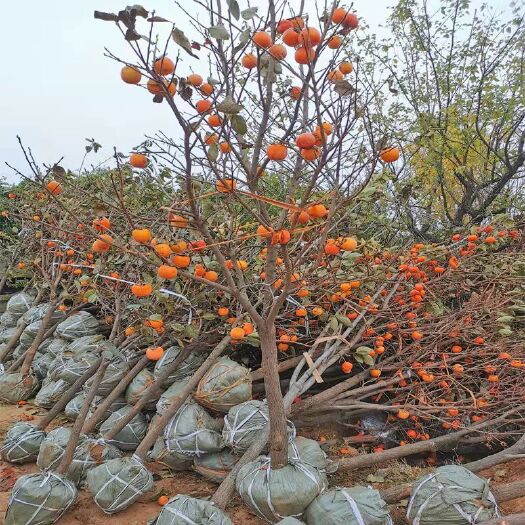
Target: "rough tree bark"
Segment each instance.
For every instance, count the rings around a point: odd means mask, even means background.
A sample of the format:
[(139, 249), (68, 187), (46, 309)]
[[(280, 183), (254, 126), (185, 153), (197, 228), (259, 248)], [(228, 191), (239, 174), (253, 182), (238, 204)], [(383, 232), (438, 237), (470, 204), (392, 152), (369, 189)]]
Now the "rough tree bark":
[(286, 413), (283, 400), (279, 375), (278, 351), (276, 345), (276, 332), (274, 323), (266, 323), (266, 329), (259, 331), (262, 356), (262, 367), (264, 371), (264, 382), (268, 406), (270, 425), (270, 431), (269, 435), (270, 445), (270, 453), (272, 468), (283, 468), (288, 462), (288, 442)]

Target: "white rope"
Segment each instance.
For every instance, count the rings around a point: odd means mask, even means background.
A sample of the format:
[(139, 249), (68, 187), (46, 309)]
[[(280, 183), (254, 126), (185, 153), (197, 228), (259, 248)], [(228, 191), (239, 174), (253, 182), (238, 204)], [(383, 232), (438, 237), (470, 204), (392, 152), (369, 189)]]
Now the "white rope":
[(350, 506), (358, 525), (366, 525), (363, 518), (358, 506), (356, 502), (350, 495), (347, 491), (342, 488), (341, 487), (340, 491)]

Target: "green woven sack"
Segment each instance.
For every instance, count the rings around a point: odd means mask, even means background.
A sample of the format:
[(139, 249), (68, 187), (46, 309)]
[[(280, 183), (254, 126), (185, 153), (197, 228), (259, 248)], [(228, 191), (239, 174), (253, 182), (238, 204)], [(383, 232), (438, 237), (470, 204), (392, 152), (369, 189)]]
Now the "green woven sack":
[[(133, 379), (126, 389), (125, 396), (127, 403), (132, 406), (139, 402), (143, 395), (154, 382), (155, 380), (152, 372), (146, 369), (142, 369)], [(144, 408), (147, 410), (154, 410), (157, 402), (161, 394), (159, 394), (148, 401)]]
[(292, 517), (288, 517), (278, 522), (276, 525), (304, 525), (304, 522), (298, 520), (298, 519)]
[(318, 496), (307, 508), (304, 517), (307, 525), (392, 525), (392, 520), (389, 513), (387, 504), (383, 501), (378, 491), (370, 487), (361, 487), (357, 486), (350, 488), (338, 487), (327, 491)]
[[(127, 451), (136, 449), (146, 434), (147, 428), (147, 422), (144, 413), (140, 412), (119, 432), (118, 432), (110, 442), (121, 450)], [(107, 420), (103, 422), (100, 428), (100, 433), (103, 438), (113, 427), (131, 411), (133, 407), (127, 405), (112, 414)]]
[(324, 473), (334, 473), (337, 469), (337, 463), (330, 460), (322, 449), (317, 441), (300, 436), (297, 436), (289, 441), (288, 452), (288, 457), (291, 462), (299, 460), (312, 466)]
[(87, 475), (87, 489), (91, 493), (96, 504), (107, 514), (113, 514), (129, 507), (144, 494), (153, 488), (153, 479), (151, 474), (138, 458), (133, 456), (110, 460), (90, 470)]
[(21, 476), (13, 487), (5, 516), (4, 525), (45, 525), (52, 524), (60, 519), (76, 500), (77, 492), (75, 485), (65, 477), (52, 472), (46, 472)]
[(171, 452), (175, 452), (192, 457), (202, 455), (207, 453), (220, 451), (224, 445), (221, 433), (221, 425), (219, 421), (206, 412), (206, 410), (194, 402), (184, 404), (166, 426), (163, 434), (164, 442), (166, 449)]
[(0, 449), (0, 455), (3, 460), (13, 463), (23, 464), (24, 463), (34, 462), (37, 458), (41, 444), (46, 436), (46, 432), (42, 430), (38, 430), (35, 426), (25, 422), (17, 422), (7, 432), (3, 443)]
[[(157, 414), (162, 415), (167, 411), (174, 401), (186, 386), (187, 380), (179, 380), (170, 385), (168, 389), (162, 394), (156, 404), (156, 408)], [(184, 405), (189, 402), (193, 402), (191, 397), (184, 401)]]
[(194, 458), (194, 470), (207, 479), (215, 483), (219, 484), (223, 481), (240, 458), (237, 456), (229, 449), (224, 449), (224, 450), (214, 453), (207, 454)]
[[(170, 385), (173, 383), (193, 374), (199, 367), (206, 358), (206, 354), (201, 352), (191, 352), (179, 365), (176, 370), (172, 371), (165, 381), (165, 385)], [(155, 380), (175, 361), (182, 349), (176, 346), (171, 347), (167, 348), (161, 359), (157, 360), (154, 370)]]
[(251, 508), (256, 514), (267, 521), (274, 523), (286, 517), (300, 517), (313, 500), (327, 487), (326, 476), (313, 467), (300, 461), (296, 461), (278, 469), (271, 469), (271, 458), (264, 456), (260, 456), (254, 461), (246, 464), (240, 469), (236, 479), (236, 488), (245, 504)]
[(85, 311), (81, 311), (68, 317), (57, 325), (55, 332), (56, 336), (71, 341), (86, 336), (95, 335), (99, 330), (99, 322), (93, 315)]
[(232, 521), (224, 514), (222, 510), (215, 506), (212, 502), (180, 494), (170, 499), (167, 504), (163, 507), (158, 517), (152, 523), (152, 525), (233, 525)]
[(39, 389), (39, 381), (34, 375), (28, 375), (24, 377), (16, 371), (15, 373), (5, 373), (0, 375), (0, 401), (10, 404), (15, 404), (19, 401), (29, 399)]
[(216, 362), (206, 373), (198, 384), (194, 397), (198, 403), (212, 410), (224, 413), (227, 413), (232, 407), (251, 399), (252, 395), (252, 387), (250, 371), (245, 367), (224, 356)]
[(152, 450), (148, 454), (148, 460), (156, 462), (164, 466), (173, 471), (186, 471), (190, 470), (193, 464), (193, 457), (172, 450), (168, 450), (163, 436), (157, 437), (157, 439)]
[(437, 468), (432, 474), (424, 476), (414, 483), (411, 496), (407, 510), (407, 520), (412, 525), (467, 525), (479, 523), (490, 520), (499, 516), (498, 508), (494, 497), (490, 491), (488, 481), (475, 475), (475, 474), (460, 465), (447, 465)]
[(246, 451), (258, 437), (269, 421), (268, 408), (266, 402), (255, 400), (250, 400), (235, 406), (230, 409), (224, 419), (223, 438), (226, 446), (230, 447), (236, 452), (241, 453)]

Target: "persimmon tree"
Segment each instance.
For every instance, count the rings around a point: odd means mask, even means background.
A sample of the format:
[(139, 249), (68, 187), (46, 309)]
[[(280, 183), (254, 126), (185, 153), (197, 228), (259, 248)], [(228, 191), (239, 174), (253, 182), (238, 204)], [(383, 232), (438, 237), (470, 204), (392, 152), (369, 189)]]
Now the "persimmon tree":
[[(294, 323), (307, 326), (308, 311), (297, 301), (324, 285), (318, 265), (327, 266), (326, 257), (357, 248), (347, 229), (345, 213), (373, 176), (380, 158), (364, 110), (377, 93), (355, 72), (345, 50), (359, 22), (356, 15), (335, 4), (323, 7), (287, 4), (278, 7), (271, 0), (264, 12), (248, 7), (243, 11), (237, 2), (199, 2), (199, 15), (182, 10), (199, 42), (192, 42), (164, 12), (162, 17), (135, 5), (116, 14), (96, 12), (95, 17), (115, 22), (134, 53), (126, 59), (107, 54), (124, 64), (121, 75), (125, 83), (145, 85), (156, 103), (163, 103), (179, 126), (179, 136), (172, 138), (161, 132), (151, 138), (129, 159), (136, 168), (145, 168), (154, 157), (159, 167), (166, 167), (176, 184), (176, 193), (166, 211), (174, 228), (180, 228), (195, 267), (192, 277), (228, 300), (226, 308), (235, 313), (231, 335), (234, 340), (244, 340), (255, 328), (262, 355), (262, 365), (270, 415), (270, 444), (273, 466), (287, 464), (287, 439), (286, 416), (278, 373), (278, 344), (287, 349), (286, 338), (279, 344), (278, 329)], [(398, 150), (393, 148), (381, 153), (387, 162), (398, 160)], [(174, 264), (185, 265), (191, 260), (179, 255)], [(168, 38), (163, 40), (156, 32), (168, 27)], [(206, 72), (201, 64), (208, 62)]]

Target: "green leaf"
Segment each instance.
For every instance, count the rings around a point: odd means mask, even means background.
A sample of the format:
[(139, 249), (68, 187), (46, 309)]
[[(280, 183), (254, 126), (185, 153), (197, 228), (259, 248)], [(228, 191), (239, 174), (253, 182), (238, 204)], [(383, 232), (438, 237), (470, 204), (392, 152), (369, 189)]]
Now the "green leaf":
[(242, 110), (242, 106), (236, 103), (230, 95), (227, 95), (217, 106), (217, 111), (224, 113), (233, 115), (238, 114)]
[(246, 9), (241, 12), (241, 15), (244, 20), (249, 20), (253, 18), (257, 13), (258, 9), (258, 7), (251, 7)]
[(344, 315), (340, 314), (336, 314), (335, 316), (339, 323), (344, 326), (347, 327), (351, 327), (353, 323), (352, 322), (349, 318)]
[(220, 24), (218, 24), (218, 25), (210, 27), (208, 31), (210, 36), (211, 37), (217, 40), (229, 40), (230, 36), (227, 30), (224, 25)]
[(347, 97), (352, 95), (355, 90), (348, 80), (342, 79), (343, 80), (338, 80), (335, 82), (334, 91), (339, 95), (342, 97)]
[(212, 312), (208, 312), (203, 314), (202, 314), (201, 318), (205, 320), (212, 320), (216, 319), (217, 316), (213, 313)]
[(184, 330), (184, 334), (186, 337), (193, 338), (197, 336), (197, 332), (196, 328), (192, 325), (185, 325)]
[(235, 0), (227, 0), (228, 7), (231, 14), (236, 20), (239, 20), (240, 16), (240, 9), (237, 1)]
[(339, 329), (339, 323), (336, 317), (334, 316), (330, 318), (329, 325), (330, 329), (334, 332), (337, 332)]
[(368, 482), (375, 483), (384, 483), (385, 481), (385, 477), (372, 474), (369, 474), (366, 479)]
[(193, 57), (198, 58), (193, 52), (190, 41), (189, 40), (184, 33), (184, 32), (175, 27), (172, 32), (172, 39), (189, 54)]
[(368, 355), (363, 356), (363, 360), (365, 364), (369, 366), (373, 366), (375, 361), (374, 360), (371, 356), (367, 354)]
[(505, 324), (513, 321), (514, 319), (514, 317), (513, 316), (505, 315), (496, 319), (497, 322)]
[(359, 355), (363, 356), (367, 355), (369, 356), (371, 350), (373, 350), (369, 347), (365, 346), (359, 346), (355, 351), (356, 354)]
[(231, 119), (231, 124), (233, 129), (239, 134), (243, 135), (247, 133), (248, 129), (247, 130), (247, 125), (245, 120), (242, 116), (238, 115), (234, 115)]

